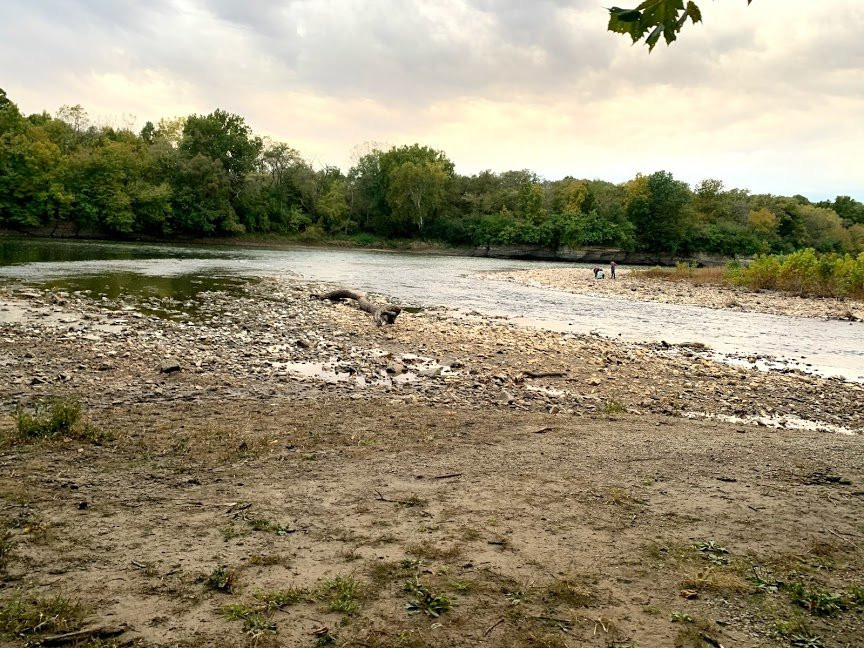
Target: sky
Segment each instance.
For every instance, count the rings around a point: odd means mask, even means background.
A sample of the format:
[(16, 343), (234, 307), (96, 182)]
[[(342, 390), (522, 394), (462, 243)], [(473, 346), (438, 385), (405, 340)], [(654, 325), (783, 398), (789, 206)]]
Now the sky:
[(331, 164), (347, 169), (368, 147), (420, 143), (445, 151), (460, 173), (529, 169), (550, 180), (570, 176), (623, 182), (637, 174), (665, 170), (691, 184), (710, 177), (758, 193), (801, 194), (816, 200), (845, 194), (864, 201), (864, 3), (859, 0), (753, 0), (699, 0), (705, 22), (687, 26), (671, 48), (662, 43), (649, 55), (647, 47), (606, 31), (606, 0), (5, 0), (0, 28), (0, 85), (24, 113), (55, 112), (63, 104), (82, 104), (97, 123), (140, 128), (146, 121), (223, 109), (242, 115), (255, 132), (292, 145), (316, 166)]

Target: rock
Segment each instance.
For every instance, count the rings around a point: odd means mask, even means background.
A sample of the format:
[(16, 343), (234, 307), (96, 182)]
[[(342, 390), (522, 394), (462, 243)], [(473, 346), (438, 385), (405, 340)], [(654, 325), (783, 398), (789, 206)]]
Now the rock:
[(160, 373), (168, 374), (181, 371), (181, 367), (179, 363), (176, 359), (166, 359), (162, 364), (160, 369)]
[(418, 372), (418, 376), (427, 378), (440, 376), (443, 368), (440, 366), (430, 368), (421, 370)]
[(514, 402), (514, 396), (506, 390), (502, 390), (500, 395), (498, 399), (500, 403), (505, 404), (510, 404)]
[(405, 368), (403, 364), (398, 362), (393, 362), (388, 364), (385, 371), (389, 374), (397, 376), (404, 373)]

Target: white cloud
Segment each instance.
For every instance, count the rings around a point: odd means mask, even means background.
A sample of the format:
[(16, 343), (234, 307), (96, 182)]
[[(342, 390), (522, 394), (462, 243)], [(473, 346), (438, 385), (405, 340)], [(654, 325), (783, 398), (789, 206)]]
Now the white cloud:
[(646, 48), (605, 32), (606, 15), (600, 0), (438, 0), (302, 0), (239, 2), (228, 0), (166, 0), (144, 3), (91, 0), (6, 1), (0, 33), (0, 76), (4, 88), (25, 112), (55, 109), (63, 103), (81, 103), (96, 115), (136, 114), (139, 121), (222, 108), (244, 115), (255, 130), (284, 139), (318, 162), (346, 165), (353, 145), (368, 140), (396, 143), (419, 141), (445, 150), (462, 171), (529, 167), (550, 178), (568, 174), (623, 180), (637, 171), (669, 170), (691, 183), (709, 175), (755, 190), (823, 196), (842, 192), (864, 198), (858, 160), (864, 139), (864, 9), (858, 1), (758, 0), (748, 7), (742, 2), (701, 2), (706, 23), (687, 27), (671, 49), (661, 45), (649, 57)]

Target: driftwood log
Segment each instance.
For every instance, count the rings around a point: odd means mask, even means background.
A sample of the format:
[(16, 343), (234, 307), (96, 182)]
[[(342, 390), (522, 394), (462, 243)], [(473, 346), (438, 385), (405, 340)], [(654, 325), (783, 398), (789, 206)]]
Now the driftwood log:
[(401, 308), (397, 306), (387, 304), (383, 305), (377, 305), (369, 301), (363, 293), (345, 289), (338, 289), (322, 294), (310, 294), (311, 299), (335, 301), (341, 301), (347, 299), (352, 299), (356, 301), (359, 308), (370, 315), (378, 326), (385, 324), (393, 324), (398, 316), (401, 312)]

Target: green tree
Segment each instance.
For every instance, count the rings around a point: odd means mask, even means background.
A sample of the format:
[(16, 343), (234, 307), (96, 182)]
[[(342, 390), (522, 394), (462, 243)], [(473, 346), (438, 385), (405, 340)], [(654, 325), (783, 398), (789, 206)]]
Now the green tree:
[(442, 162), (437, 160), (432, 162), (425, 160), (417, 162), (408, 160), (390, 170), (387, 200), (396, 221), (405, 220), (398, 217), (402, 214), (417, 226), (417, 231), (423, 233), (425, 222), (442, 206), (446, 185), (449, 178), (448, 170)]
[(242, 189), (246, 175), (254, 170), (258, 162), (258, 157), (263, 148), (263, 142), (261, 138), (254, 135), (242, 117), (219, 109), (206, 116), (192, 115), (186, 119), (179, 145), (180, 150), (186, 158), (191, 159), (199, 155), (203, 155), (219, 162), (227, 175), (232, 196), (237, 196)]
[(640, 248), (651, 251), (675, 253), (683, 239), (686, 225), (684, 208), (691, 201), (691, 193), (686, 183), (675, 180), (670, 172), (660, 171), (647, 176), (638, 176), (627, 184), (626, 206), (628, 218), (634, 224), (637, 244)]

